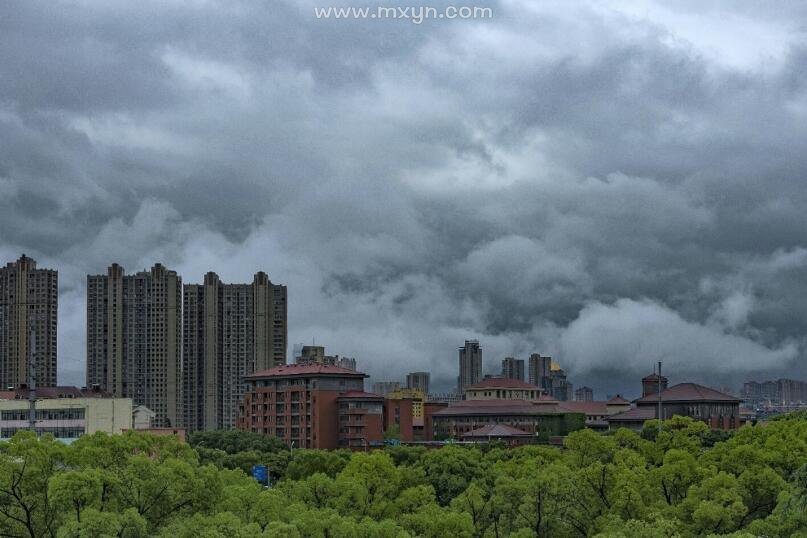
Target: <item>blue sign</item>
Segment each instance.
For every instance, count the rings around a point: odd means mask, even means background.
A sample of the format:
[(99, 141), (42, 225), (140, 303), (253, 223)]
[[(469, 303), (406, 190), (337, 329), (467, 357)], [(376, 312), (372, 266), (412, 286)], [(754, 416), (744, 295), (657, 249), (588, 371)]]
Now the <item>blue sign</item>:
[(252, 468), (252, 475), (255, 480), (264, 485), (268, 485), (268, 469), (266, 465), (254, 465)]

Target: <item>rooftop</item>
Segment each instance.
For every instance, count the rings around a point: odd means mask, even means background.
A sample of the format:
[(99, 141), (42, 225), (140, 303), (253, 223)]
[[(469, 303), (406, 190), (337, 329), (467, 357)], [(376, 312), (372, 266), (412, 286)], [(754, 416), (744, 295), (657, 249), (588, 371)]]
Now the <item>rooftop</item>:
[(556, 414), (570, 411), (560, 409), (557, 405), (551, 406), (537, 404), (526, 400), (486, 399), (484, 400), (462, 400), (437, 411), (432, 415), (437, 416), (489, 415), (500, 415), (504, 414), (517, 415), (527, 415)]
[[(59, 386), (55, 387), (40, 387), (36, 388), (36, 399), (77, 398), (112, 398), (110, 393), (96, 389), (80, 388), (73, 386)], [(28, 399), (29, 394), (29, 388), (18, 388), (13, 390), (0, 391), (0, 400)]]
[(598, 401), (565, 401), (559, 403), (559, 407), (570, 411), (584, 413), (588, 415), (607, 415), (607, 406), (606, 402)]
[(467, 389), (507, 388), (518, 389), (525, 389), (538, 390), (538, 387), (518, 379), (505, 378), (499, 377), (490, 377), (484, 379), (481, 381), (464, 388)]
[(292, 364), (282, 365), (245, 376), (245, 379), (255, 379), (269, 377), (305, 376), (322, 375), (344, 376), (359, 377), (368, 377), (366, 374), (345, 368), (332, 365), (327, 365), (315, 363), (307, 364)]
[(339, 398), (369, 399), (383, 400), (384, 396), (378, 394), (361, 391), (347, 391), (339, 394)]
[[(662, 402), (681, 402), (694, 401), (727, 402), (741, 402), (738, 398), (695, 383), (681, 383), (668, 388), (660, 393)], [(658, 402), (659, 395), (653, 394), (635, 400), (636, 403), (653, 403)]]
[[(642, 377), (642, 381), (657, 381), (659, 378), (658, 374), (654, 373), (651, 374), (643, 378)], [(661, 376), (662, 381), (663, 380), (667, 380), (666, 376)]]
[(633, 408), (627, 411), (612, 416), (608, 418), (608, 422), (615, 421), (630, 421), (649, 420), (655, 418), (655, 408), (646, 407), (644, 408)]
[(463, 434), (463, 438), (474, 437), (489, 437), (493, 438), (508, 437), (532, 437), (532, 434), (510, 426), (502, 424), (490, 424)]
[(606, 402), (607, 404), (611, 405), (630, 404), (630, 402), (626, 399), (621, 396), (622, 395), (617, 394), (617, 395), (613, 397)]

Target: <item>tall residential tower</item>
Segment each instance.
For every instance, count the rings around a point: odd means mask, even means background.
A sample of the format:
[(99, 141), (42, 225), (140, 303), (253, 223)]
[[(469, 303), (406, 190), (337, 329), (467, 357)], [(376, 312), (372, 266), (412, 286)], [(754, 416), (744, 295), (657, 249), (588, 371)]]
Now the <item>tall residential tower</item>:
[(105, 275), (87, 276), (87, 387), (97, 386), (117, 397), (132, 398), (135, 405), (144, 405), (156, 413), (155, 425), (167, 427), (180, 425), (182, 417), (181, 406), (181, 279), (176, 273), (157, 263), (151, 270), (127, 276), (120, 265), (112, 264)]
[(183, 378), (184, 426), (191, 430), (231, 429), (235, 427), (238, 403), (243, 397), (245, 387), (244, 376), (286, 364), (287, 332), (287, 291), (285, 286), (273, 284), (263, 272), (256, 273), (251, 284), (223, 284), (215, 273), (209, 271), (204, 278), (204, 285), (184, 285), (183, 314), (184, 346), (183, 351)]
[(525, 361), (520, 359), (516, 359), (512, 357), (507, 357), (502, 360), (502, 365), (501, 376), (507, 379), (515, 379), (523, 381), (525, 377)]
[(464, 346), (459, 349), (459, 371), (457, 391), (461, 395), (465, 387), (479, 382), (482, 376), (482, 349), (479, 344), (478, 340), (466, 340)]
[(0, 268), (0, 389), (15, 388), (28, 384), (30, 358), (33, 353), (37, 386), (54, 387), (57, 381), (57, 327), (58, 271), (47, 269), (37, 269), (35, 261), (23, 254), (18, 260)]

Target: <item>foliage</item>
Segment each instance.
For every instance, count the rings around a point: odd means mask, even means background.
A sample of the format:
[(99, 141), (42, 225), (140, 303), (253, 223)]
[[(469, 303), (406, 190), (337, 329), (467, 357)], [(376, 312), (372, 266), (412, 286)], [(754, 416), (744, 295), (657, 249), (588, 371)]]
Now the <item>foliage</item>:
[(269, 453), (284, 451), (289, 449), (283, 441), (275, 437), (264, 436), (258, 433), (233, 430), (219, 430), (217, 431), (200, 431), (191, 433), (188, 437), (188, 443), (194, 448), (204, 448), (221, 450), (229, 454), (235, 454), (250, 451)]
[[(677, 417), (660, 425), (652, 422), (641, 434), (624, 429), (605, 436), (584, 429), (568, 436), (562, 449), (545, 446), (501, 447), (448, 446), (437, 450), (399, 446), (368, 452), (289, 450), (275, 441), (227, 432), (193, 434), (190, 446), (171, 438), (133, 432), (112, 436), (97, 433), (65, 446), (49, 437), (38, 439), (28, 432), (19, 432), (10, 442), (0, 443), (0, 528), (3, 536), (65, 538), (102, 537), (349, 537), (594, 537), (598, 538), (728, 536), (807, 536), (807, 418), (792, 414), (785, 419), (743, 428), (730, 436), (710, 431), (701, 423)], [(272, 489), (263, 488), (247, 474), (255, 463), (270, 465), (274, 479)]]

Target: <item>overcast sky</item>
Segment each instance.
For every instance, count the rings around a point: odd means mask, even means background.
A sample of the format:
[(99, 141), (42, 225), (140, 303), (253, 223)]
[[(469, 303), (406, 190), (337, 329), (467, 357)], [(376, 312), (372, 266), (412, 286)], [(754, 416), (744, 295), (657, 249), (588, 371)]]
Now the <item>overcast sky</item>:
[(481, 340), (487, 372), (499, 371), (501, 357), (539, 352), (557, 358), (575, 385), (593, 385), (597, 398), (620, 390), (634, 396), (654, 361), (663, 360), (672, 380), (738, 384), (750, 377), (807, 376), (807, 8), (804, 2), (538, 2), (533, 0), (465, 3), (492, 7), (492, 19), (446, 21), (316, 20), (314, 6), (351, 4), (347, 0), (150, 2), (5, 0), (0, 5), (0, 262), (12, 261), (24, 252), (60, 272), (59, 381), (84, 384), (86, 274), (103, 273), (113, 261), (133, 272), (160, 261), (194, 284), (212, 269), (228, 282), (248, 282), (258, 269), (288, 287), (290, 345), (315, 339), (331, 353), (352, 356), (375, 379), (401, 379), (407, 371), (430, 370), (438, 390), (456, 384), (458, 348), (467, 337)]

